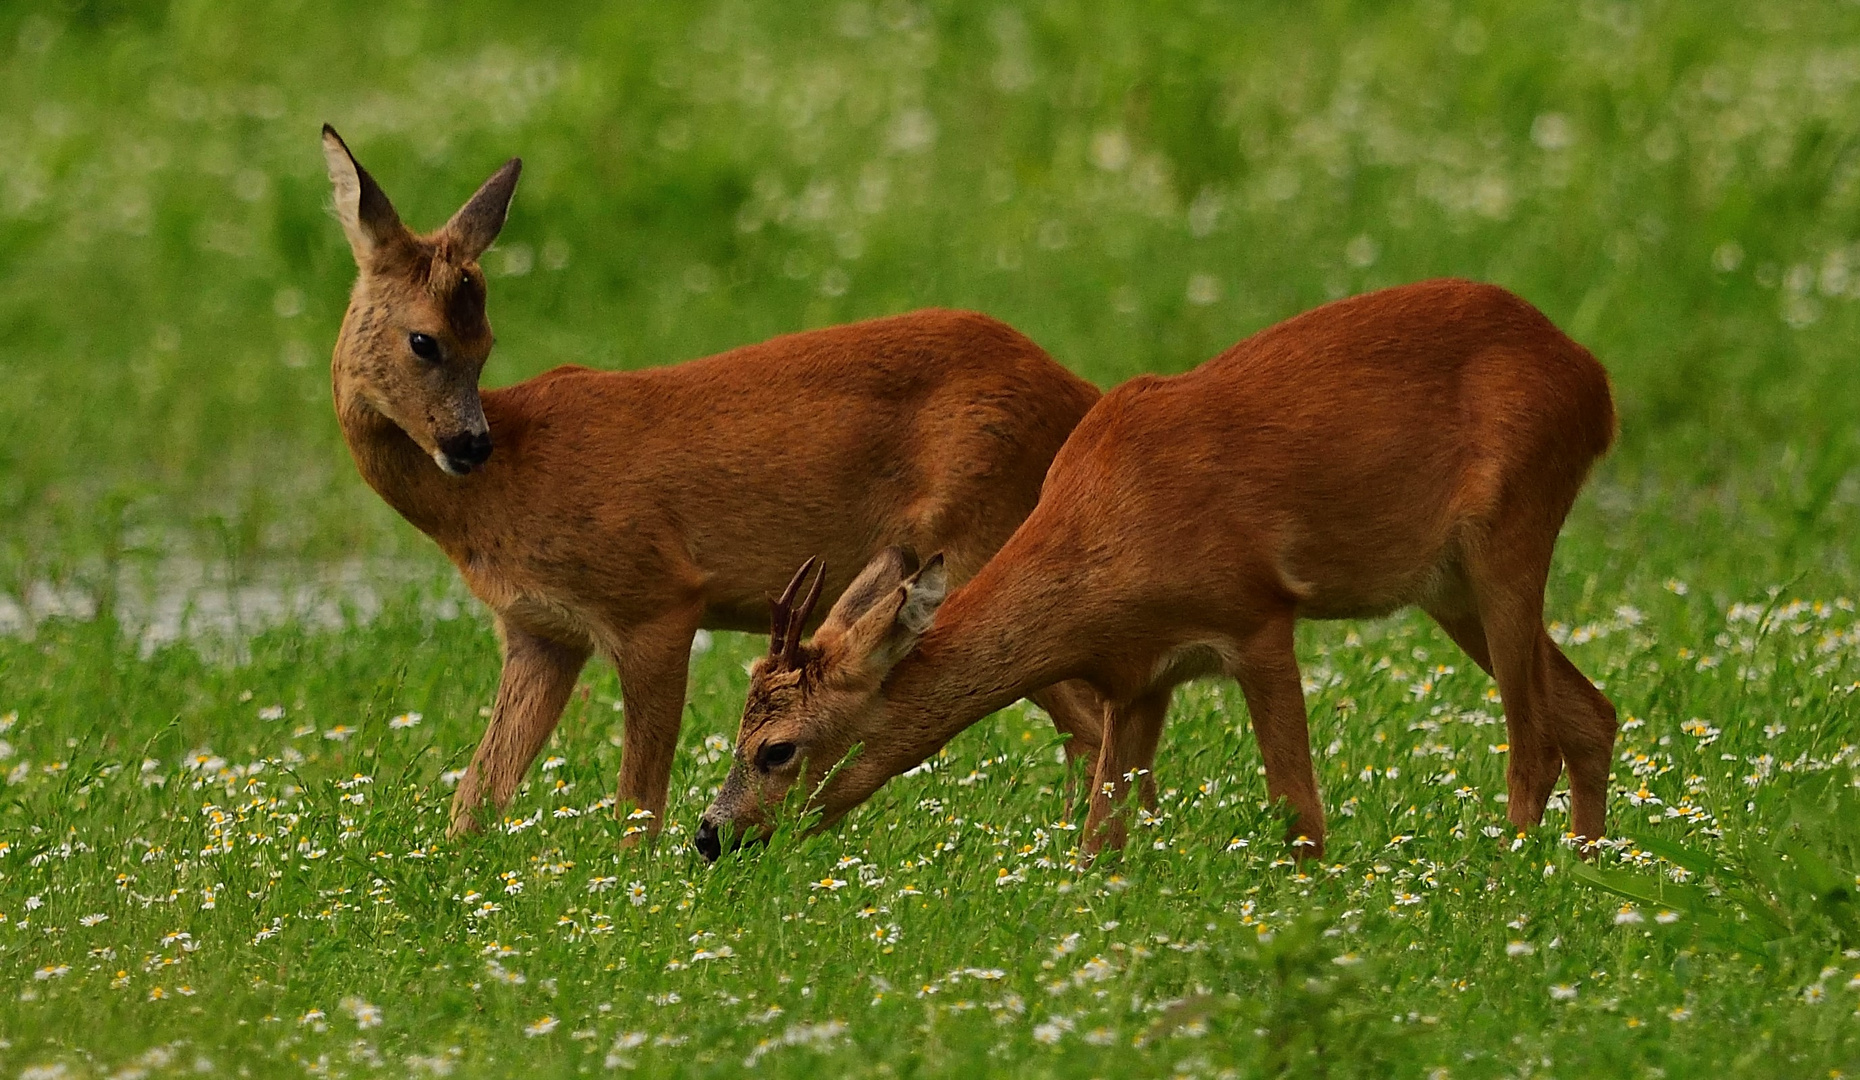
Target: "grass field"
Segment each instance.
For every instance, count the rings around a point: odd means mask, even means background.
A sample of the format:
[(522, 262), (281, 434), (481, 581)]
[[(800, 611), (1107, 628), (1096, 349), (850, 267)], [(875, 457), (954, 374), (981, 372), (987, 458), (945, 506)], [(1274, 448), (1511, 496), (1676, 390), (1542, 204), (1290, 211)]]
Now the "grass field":
[[(1860, 798), (1856, 798), (1860, 416), (1860, 7), (1835, 3), (1054, 5), (626, 5), (552, 16), (480, 3), (222, 5), (73, 0), (0, 8), (0, 1059), (0, 1076), (648, 1074), (1138, 1076), (1820, 1076), (1860, 1074)], [(1191, 366), (1249, 332), (1337, 295), (1448, 273), (1517, 289), (1598, 354), (1615, 376), (1623, 436), (1567, 527), (1548, 599), (1558, 637), (1623, 711), (1612, 846), (1586, 868), (1560, 843), (1561, 813), (1524, 837), (1505, 825), (1501, 711), (1487, 679), (1422, 618), (1306, 627), (1300, 641), (1332, 844), (1324, 866), (1286, 859), (1237, 690), (1209, 683), (1179, 693), (1158, 765), (1164, 815), (1120, 857), (1078, 870), (1050, 724), (1016, 707), (984, 723), (833, 832), (707, 866), (682, 841), (722, 776), (755, 638), (719, 634), (696, 660), (667, 843), (625, 852), (606, 807), (618, 759), (617, 681), (594, 667), (503, 828), (470, 844), (443, 840), (449, 776), (475, 745), (498, 671), (490, 627), (438, 554), (357, 479), (335, 430), (325, 363), (354, 270), (327, 203), (317, 125), (333, 121), (412, 224), (436, 225), (507, 155), (527, 161), (508, 228), (487, 261), (497, 346), (485, 380), (500, 385), (568, 361), (611, 367), (662, 364), (794, 329), (941, 303), (1004, 317), (1098, 384)]]

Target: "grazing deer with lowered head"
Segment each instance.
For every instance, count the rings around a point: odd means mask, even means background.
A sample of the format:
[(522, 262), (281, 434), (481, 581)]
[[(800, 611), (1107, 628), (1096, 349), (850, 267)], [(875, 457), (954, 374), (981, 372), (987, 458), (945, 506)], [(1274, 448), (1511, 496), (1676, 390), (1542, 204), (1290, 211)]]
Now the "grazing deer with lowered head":
[(1133, 784), (1153, 809), (1152, 766), (1173, 686), (1200, 675), (1229, 675), (1241, 684), (1264, 762), (1269, 798), (1289, 804), (1303, 855), (1321, 856), (1324, 832), (1293, 635), (1296, 620), (1378, 616), (1411, 604), (1423, 608), (1498, 683), (1510, 736), (1509, 816), (1520, 827), (1538, 824), (1563, 764), (1569, 765), (1574, 833), (1591, 841), (1602, 836), (1616, 711), (1545, 634), (1543, 598), (1556, 537), (1592, 465), (1611, 445), (1616, 420), (1605, 370), (1528, 303), (1498, 287), (1448, 280), (1401, 287), (1332, 303), (1267, 329), (1184, 375), (1137, 378), (1102, 397), (1054, 460), (1037, 507), (989, 563), (953, 594), (947, 564), (890, 551), (871, 562), (793, 659), (754, 673), (730, 775), (702, 821), (705, 832), (753, 835), (769, 828), (770, 809), (798, 782), (829, 824), (968, 726), (1040, 685), (1083, 678), (1109, 700), (1084, 838), (1087, 852), (1124, 841), (1123, 806)]
[[(385, 194), (328, 126), (322, 137), (338, 215), (360, 271), (332, 358), (334, 403), (344, 437), (362, 477), (400, 514), (435, 541), (494, 615), (505, 658), (490, 724), (453, 798), (452, 832), (475, 830), (483, 805), (502, 811), (556, 724), (587, 658), (601, 652), (619, 671), (625, 712), (619, 812), (635, 811), (653, 833), (663, 819), (693, 637), (698, 628), (759, 630), (771, 616), (770, 594), (805, 555), (825, 558), (812, 589), (837, 593), (875, 553), (897, 543), (944, 550), (955, 579), (975, 573), (1033, 507), (1052, 456), (1099, 394), (1010, 327), (979, 314), (932, 310), (798, 334), (672, 367), (626, 372), (561, 367), (514, 386), (480, 393), (477, 380), (493, 343), (479, 258), (500, 232), (521, 167), (514, 159), (497, 171), (439, 231), (420, 236), (403, 226)], [(1095, 754), (1102, 708), (1086, 687), (1033, 688), (1080, 758)], [(800, 612), (790, 631), (797, 639), (808, 613)], [(786, 619), (793, 592), (776, 609)]]

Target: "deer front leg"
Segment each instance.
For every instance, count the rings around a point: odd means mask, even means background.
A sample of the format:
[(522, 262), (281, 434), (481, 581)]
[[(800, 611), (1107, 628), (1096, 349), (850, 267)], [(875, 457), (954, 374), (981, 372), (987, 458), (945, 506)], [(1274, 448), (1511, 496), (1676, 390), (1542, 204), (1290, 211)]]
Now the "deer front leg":
[(626, 825), (623, 842), (629, 845), (657, 835), (663, 827), (672, 765), (682, 719), (691, 646), (698, 624), (698, 612), (692, 611), (629, 631), (613, 658), (620, 675), (624, 714), (617, 812)]
[(1133, 785), (1147, 804), (1154, 805), (1154, 782), (1150, 772), (1171, 696), (1170, 689), (1150, 692), (1125, 705), (1110, 704), (1105, 710), (1103, 734), (1086, 823), (1083, 828), (1082, 850), (1090, 857), (1105, 848), (1123, 848), (1127, 837), (1125, 806)]
[(1070, 737), (1064, 745), (1068, 772), (1064, 794), (1065, 806), (1062, 817), (1070, 819), (1080, 788), (1092, 783), (1103, 736), (1105, 701), (1085, 680), (1069, 680), (1030, 694), (1029, 699), (1048, 713), (1058, 731)]
[(1325, 825), (1311, 757), (1308, 725), (1301, 679), (1293, 648), (1293, 617), (1290, 611), (1275, 613), (1252, 633), (1237, 640), (1238, 654), (1234, 672), (1244, 695), (1265, 768), (1269, 802), (1286, 805), (1293, 813), (1287, 839), (1293, 844), (1296, 859), (1321, 859), (1324, 851)]
[(527, 769), (554, 730), (590, 651), (586, 646), (564, 644), (539, 637), (499, 620), (505, 658), (492, 716), (480, 744), (454, 795), (448, 834), (453, 837), (482, 830), (481, 813), (487, 803), (494, 816), (508, 806)]

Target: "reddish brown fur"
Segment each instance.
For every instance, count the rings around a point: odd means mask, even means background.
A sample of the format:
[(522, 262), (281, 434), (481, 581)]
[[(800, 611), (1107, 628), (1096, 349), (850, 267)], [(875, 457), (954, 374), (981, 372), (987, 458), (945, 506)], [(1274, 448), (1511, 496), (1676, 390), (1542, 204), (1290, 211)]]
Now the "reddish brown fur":
[[(620, 807), (649, 810), (654, 830), (663, 816), (693, 634), (702, 627), (760, 631), (769, 619), (769, 598), (806, 555), (823, 556), (828, 594), (836, 595), (877, 550), (899, 543), (946, 550), (959, 579), (975, 573), (1031, 510), (1052, 455), (1099, 395), (1024, 336), (983, 314), (936, 309), (791, 335), (671, 367), (622, 373), (567, 366), (480, 396), (494, 450), (470, 475), (448, 476), (434, 463), (435, 448), (471, 410), (446, 406), (459, 385), (477, 402), (476, 378), (491, 344), (475, 257), (489, 239), (460, 240), (461, 215), (431, 237), (405, 233), (385, 202), (342, 205), (346, 148), (326, 135), (339, 204), (362, 270), (333, 360), (335, 396), (343, 433), (363, 478), (394, 508), (437, 542), (496, 618), (505, 665), (490, 724), (454, 798), (453, 830), (474, 828), (481, 804), (502, 809), (552, 730), (587, 658), (598, 650), (620, 670), (626, 720)], [(1099, 714), (1077, 689), (1037, 693), (1082, 756), (1095, 752)], [(446, 349), (445, 365), (423, 367), (406, 344), (410, 330), (439, 336)]]
[[(821, 792), (827, 818), (837, 818), (893, 775), (922, 761), (961, 729), (1038, 685), (1084, 678), (1110, 701), (1087, 832), (1090, 844), (1122, 842), (1121, 808), (1135, 771), (1147, 801), (1154, 755), (1172, 687), (1196, 675), (1229, 674), (1242, 684), (1265, 763), (1269, 796), (1289, 803), (1309, 854), (1321, 853), (1324, 831), (1291, 632), (1296, 619), (1377, 616), (1410, 604), (1425, 608), (1499, 684), (1510, 730), (1509, 813), (1519, 827), (1538, 823), (1564, 761), (1571, 769), (1574, 832), (1591, 840), (1601, 836), (1616, 711), (1545, 635), (1542, 598), (1556, 536), (1593, 463), (1610, 445), (1616, 425), (1607, 376), (1595, 359), (1520, 298), (1496, 287), (1448, 279), (1337, 301), (1263, 331), (1186, 375), (1138, 378), (1104, 396), (1056, 457), (1038, 507), (988, 565), (943, 605), (922, 637), (889, 623), (891, 610), (910, 599), (919, 582), (893, 572), (894, 596), (867, 615), (861, 644), (823, 627), (809, 653), (814, 670), (792, 685), (752, 685), (735, 774), (706, 820), (753, 828), (785, 783), (751, 783), (744, 766), (769, 741), (793, 742), (828, 765), (857, 741), (862, 753)], [(866, 659), (880, 646), (904, 655), (895, 667)]]

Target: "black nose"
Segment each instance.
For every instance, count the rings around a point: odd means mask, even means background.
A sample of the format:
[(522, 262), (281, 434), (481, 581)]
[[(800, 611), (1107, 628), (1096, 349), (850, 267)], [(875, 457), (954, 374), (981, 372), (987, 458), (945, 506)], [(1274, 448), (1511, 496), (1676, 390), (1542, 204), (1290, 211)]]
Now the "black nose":
[(694, 843), (698, 851), (709, 861), (715, 862), (722, 853), (722, 845), (717, 826), (708, 820), (702, 820), (697, 830)]
[(476, 433), (463, 433), (441, 440), (440, 449), (452, 463), (467, 471), (483, 464), (491, 455), (493, 446), (489, 430)]

